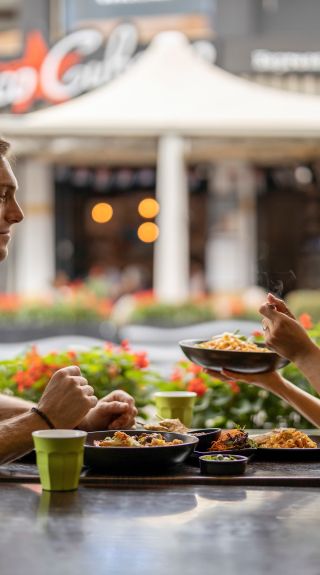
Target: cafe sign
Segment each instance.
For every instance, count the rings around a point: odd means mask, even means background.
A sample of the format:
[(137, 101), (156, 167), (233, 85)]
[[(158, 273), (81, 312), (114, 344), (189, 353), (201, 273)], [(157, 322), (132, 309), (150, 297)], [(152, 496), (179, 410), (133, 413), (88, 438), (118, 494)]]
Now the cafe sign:
[(320, 51), (278, 51), (263, 49), (254, 49), (251, 54), (251, 67), (255, 72), (264, 73), (277, 73), (281, 74), (293, 72), (296, 73), (320, 73)]
[(24, 54), (18, 59), (0, 63), (0, 109), (8, 109), (15, 114), (29, 111), (35, 103), (40, 101), (54, 104), (61, 103), (108, 82), (123, 72), (136, 55), (138, 48), (138, 34), (135, 26), (129, 23), (123, 23), (115, 28), (106, 41), (102, 33), (96, 29), (82, 29), (71, 33), (60, 40), (49, 49), (40, 31), (31, 31), (26, 39)]

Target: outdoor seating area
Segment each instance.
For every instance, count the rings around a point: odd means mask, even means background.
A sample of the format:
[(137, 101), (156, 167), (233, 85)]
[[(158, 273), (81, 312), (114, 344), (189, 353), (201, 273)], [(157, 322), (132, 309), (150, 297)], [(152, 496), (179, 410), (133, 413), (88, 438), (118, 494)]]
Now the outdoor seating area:
[(0, 0), (0, 1), (0, 575), (201, 575), (209, 570), (220, 575), (319, 575), (317, 519), (319, 514), (320, 462), (320, 105), (319, 0)]

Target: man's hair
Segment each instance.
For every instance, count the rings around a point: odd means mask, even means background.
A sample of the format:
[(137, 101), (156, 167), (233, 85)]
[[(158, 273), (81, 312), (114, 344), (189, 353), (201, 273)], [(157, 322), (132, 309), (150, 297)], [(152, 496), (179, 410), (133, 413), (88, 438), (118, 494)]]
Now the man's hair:
[(0, 157), (2, 157), (6, 155), (10, 147), (9, 141), (8, 143), (5, 139), (4, 139), (0, 137)]

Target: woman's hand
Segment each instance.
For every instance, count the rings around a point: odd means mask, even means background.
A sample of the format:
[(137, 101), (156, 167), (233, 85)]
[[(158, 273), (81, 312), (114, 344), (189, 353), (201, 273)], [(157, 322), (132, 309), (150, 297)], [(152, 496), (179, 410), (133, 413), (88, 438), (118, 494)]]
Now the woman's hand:
[(91, 410), (81, 422), (79, 426), (82, 429), (86, 431), (91, 431), (113, 429), (129, 429), (134, 425), (137, 412), (134, 400), (129, 394), (122, 390), (115, 390), (97, 402), (99, 403)]
[(280, 355), (296, 363), (301, 360), (304, 361), (309, 361), (309, 359), (314, 353), (318, 353), (318, 349), (310, 338), (307, 333), (282, 301), (269, 294), (267, 300), (261, 307), (259, 311), (263, 316), (262, 324), (265, 336), (266, 345)]
[(237, 373), (232, 371), (222, 370), (219, 374), (215, 371), (205, 370), (208, 374), (217, 379), (224, 381), (230, 381), (230, 380), (243, 382), (257, 386), (271, 392), (276, 393), (277, 388), (281, 386), (283, 380), (279, 374), (276, 371), (257, 374), (251, 374)]
[(276, 310), (284, 314), (293, 319), (296, 319), (294, 315), (289, 308), (288, 308), (283, 300), (277, 297), (270, 293), (267, 296), (267, 303), (275, 307)]

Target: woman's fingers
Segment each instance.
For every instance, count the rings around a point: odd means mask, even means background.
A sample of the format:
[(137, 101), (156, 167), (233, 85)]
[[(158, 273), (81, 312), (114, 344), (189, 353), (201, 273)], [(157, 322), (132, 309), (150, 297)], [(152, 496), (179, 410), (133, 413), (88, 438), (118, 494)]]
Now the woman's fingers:
[(267, 297), (267, 302), (276, 307), (277, 311), (278, 311), (287, 315), (293, 319), (295, 319), (295, 317), (286, 305), (284, 301), (270, 293), (269, 293)]
[(233, 372), (228, 370), (223, 369), (221, 373), (222, 376), (225, 377), (225, 380), (235, 380), (239, 381), (252, 382), (256, 380), (256, 375)]
[(226, 370), (219, 371), (219, 372), (207, 369), (204, 369), (204, 372), (213, 377), (216, 379), (223, 381), (238, 380), (242, 378), (242, 374), (237, 373)]

